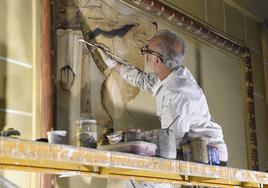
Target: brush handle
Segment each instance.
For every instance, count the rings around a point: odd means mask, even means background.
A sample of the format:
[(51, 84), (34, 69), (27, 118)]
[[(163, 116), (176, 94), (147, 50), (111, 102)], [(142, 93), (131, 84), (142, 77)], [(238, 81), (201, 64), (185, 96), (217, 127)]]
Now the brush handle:
[(94, 48), (98, 48), (102, 50), (107, 54), (111, 56), (113, 58), (121, 62), (122, 63), (126, 63), (127, 61), (121, 57), (116, 55), (112, 53), (108, 50), (103, 47), (102, 44), (96, 44), (88, 42), (82, 39), (80, 39), (77, 41), (85, 43), (89, 45)]

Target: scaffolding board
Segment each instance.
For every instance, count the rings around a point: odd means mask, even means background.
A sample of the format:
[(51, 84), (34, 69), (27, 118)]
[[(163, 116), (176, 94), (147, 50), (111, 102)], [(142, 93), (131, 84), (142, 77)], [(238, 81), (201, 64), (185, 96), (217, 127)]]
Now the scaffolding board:
[(91, 176), (103, 178), (113, 178), (149, 181), (158, 182), (166, 182), (176, 184), (187, 184), (208, 186), (233, 187), (267, 187), (268, 183), (268, 173), (255, 171), (232, 168), (226, 167), (214, 166), (191, 162), (174, 160), (170, 160), (154, 157), (149, 157), (132, 154), (83, 148), (65, 145), (50, 144), (25, 140), (0, 137), (0, 168), (3, 170), (15, 170), (31, 172), (70, 175), (76, 175)]

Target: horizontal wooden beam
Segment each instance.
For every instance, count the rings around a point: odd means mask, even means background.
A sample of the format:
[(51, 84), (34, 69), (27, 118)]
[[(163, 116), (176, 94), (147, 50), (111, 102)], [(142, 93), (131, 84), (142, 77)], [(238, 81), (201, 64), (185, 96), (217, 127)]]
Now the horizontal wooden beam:
[(6, 169), (13, 170), (37, 172), (56, 174), (72, 175), (95, 176), (105, 178), (110, 177), (124, 179), (134, 179), (148, 181), (164, 182), (180, 184), (185, 184), (227, 187), (233, 186), (242, 187), (259, 187), (259, 184), (268, 185), (268, 173), (224, 167), (214, 166), (191, 162), (163, 159), (155, 157), (149, 157), (125, 153), (105, 151), (61, 145), (36, 142), (25, 140), (6, 138), (0, 137), (0, 168), (6, 170)]

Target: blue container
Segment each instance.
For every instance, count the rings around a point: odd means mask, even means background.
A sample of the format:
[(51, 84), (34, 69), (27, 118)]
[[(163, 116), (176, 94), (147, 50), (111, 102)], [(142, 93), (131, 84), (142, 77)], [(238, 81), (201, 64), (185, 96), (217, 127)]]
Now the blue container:
[(219, 152), (217, 147), (212, 145), (208, 145), (207, 148), (208, 150), (209, 164), (214, 165), (219, 165), (220, 163), (219, 156)]

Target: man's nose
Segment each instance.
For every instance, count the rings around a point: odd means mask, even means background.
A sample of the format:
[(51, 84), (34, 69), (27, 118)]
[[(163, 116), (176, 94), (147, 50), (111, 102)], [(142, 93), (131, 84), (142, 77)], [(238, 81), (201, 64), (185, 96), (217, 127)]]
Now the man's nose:
[(145, 60), (147, 64), (148, 61), (148, 54), (145, 54)]

